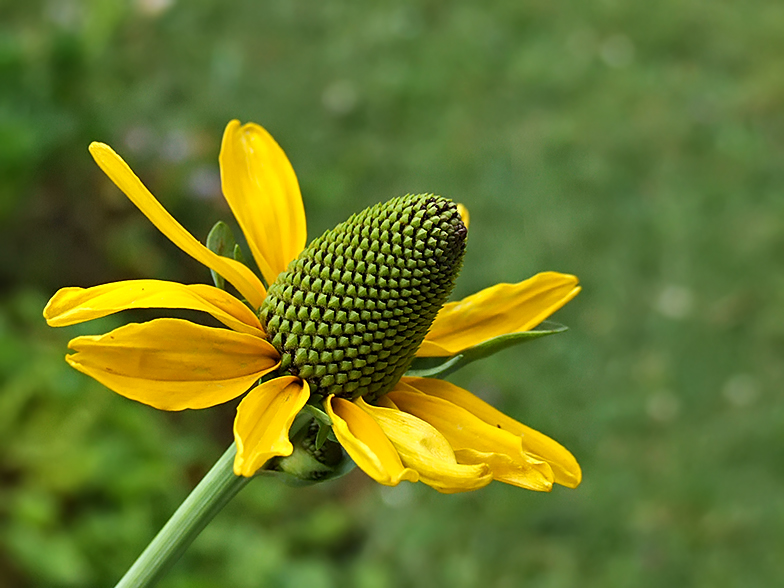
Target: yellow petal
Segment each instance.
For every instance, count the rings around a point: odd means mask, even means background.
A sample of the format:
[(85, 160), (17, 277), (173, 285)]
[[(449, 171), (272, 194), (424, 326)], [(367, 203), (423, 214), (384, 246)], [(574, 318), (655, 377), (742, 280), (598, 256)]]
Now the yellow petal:
[(455, 453), (460, 463), (467, 464), (482, 464), (488, 466), (493, 473), (494, 477), (500, 481), (534, 491), (542, 491), (547, 492), (551, 491), (553, 482), (552, 475), (549, 465), (538, 460), (529, 460), (528, 468), (521, 468), (518, 459), (502, 453), (483, 452), (472, 449), (457, 449)]
[(279, 354), (267, 341), (250, 335), (219, 328), (206, 327), (178, 319), (157, 319), (146, 323), (126, 325), (102, 336), (84, 336), (73, 339), (68, 346), (77, 353), (66, 356), (68, 363), (76, 369), (94, 378), (112, 390), (126, 397), (163, 410), (180, 410), (188, 408), (202, 408), (220, 404), (241, 395), (262, 376), (276, 368), (279, 361)]
[(481, 460), (470, 460), (469, 463), (485, 463), (490, 467), (494, 479), (521, 487), (533, 490), (548, 490), (552, 487), (553, 474), (549, 465), (523, 453), (519, 438), (509, 432), (490, 425), (464, 409), (443, 399), (424, 394), (406, 384), (400, 383), (388, 394), (393, 402), (403, 411), (410, 413), (434, 426), (448, 441), (460, 459), (484, 454)]
[(88, 288), (69, 287), (59, 290), (50, 300), (44, 310), (44, 316), (50, 326), (56, 327), (76, 324), (109, 315), (126, 309), (157, 308), (186, 309), (207, 312), (232, 329), (264, 338), (264, 333), (257, 317), (247, 306), (225, 291), (206, 285), (183, 285), (178, 283), (158, 280), (132, 280), (111, 283)]
[(404, 466), (412, 468), (418, 472), (420, 481), (444, 493), (451, 493), (474, 490), (489, 484), (493, 479), (489, 469), (485, 464), (473, 465), (458, 464), (453, 450), (445, 438), (434, 427), (410, 414), (391, 408), (371, 406), (359, 398), (354, 402), (373, 417), (397, 451)]
[(392, 402), (386, 394), (375, 400), (375, 405), (386, 408), (390, 408), (396, 410), (398, 410), (397, 406)]
[(289, 430), (296, 416), (306, 403), (309, 397), (309, 386), (306, 382), (295, 376), (283, 376), (268, 381), (252, 389), (239, 404), (234, 424), (234, 433), (237, 450), (234, 465), (234, 474), (250, 477), (272, 457), (292, 455), (293, 447), (288, 437)]
[(582, 477), (581, 469), (575, 458), (566, 448), (547, 436), (511, 418), (468, 391), (443, 380), (427, 378), (415, 378), (403, 377), (402, 382), (428, 395), (441, 398), (463, 408), (490, 425), (501, 428), (521, 438), (523, 451), (549, 464), (553, 470), (555, 482), (566, 487), (575, 488), (580, 484)]
[(575, 276), (546, 271), (517, 284), (498, 284), (470, 296), (460, 301), (447, 304), (441, 309), (416, 356), (431, 357), (449, 356), (498, 336), (531, 330), (577, 295), (581, 289)]
[(304, 249), (306, 242), (306, 220), (299, 185), (293, 169), (284, 152), (267, 131), (259, 125), (251, 123), (241, 126), (238, 120), (233, 120), (225, 127), (220, 156), (221, 179), (224, 195), (246, 237), (255, 260), (268, 284), (274, 282), (277, 276)]
[(467, 230), (469, 227), (470, 219), (470, 215), (468, 210), (462, 203), (457, 203), (457, 208), (460, 215), (463, 223)]
[(203, 245), (196, 239), (170, 215), (147, 189), (122, 158), (108, 146), (102, 143), (94, 142), (88, 148), (96, 162), (106, 174), (162, 233), (185, 252), (209, 268), (215, 271), (235, 286), (254, 308), (258, 308), (263, 301), (266, 293), (262, 283), (250, 269), (235, 260), (217, 255)]
[(324, 402), (324, 406), (332, 422), (333, 431), (338, 440), (357, 465), (372, 478), (383, 485), (394, 486), (405, 480), (416, 482), (419, 476), (414, 470), (404, 467), (398, 454), (393, 445), (373, 418), (352, 402), (330, 395)]

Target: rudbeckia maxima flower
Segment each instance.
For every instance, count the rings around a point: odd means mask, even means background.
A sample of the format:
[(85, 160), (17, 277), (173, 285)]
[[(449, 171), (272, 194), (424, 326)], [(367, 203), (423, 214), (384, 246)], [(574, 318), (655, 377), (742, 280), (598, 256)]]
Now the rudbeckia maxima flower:
[[(174, 318), (161, 318), (138, 324), (128, 324), (101, 336), (80, 336), (70, 341), (66, 362), (121, 395), (165, 411), (211, 407), (246, 394), (238, 406), (234, 427), (237, 452), (233, 468), (237, 475), (252, 476), (272, 457), (291, 455), (293, 448), (288, 433), (294, 419), (307, 402), (320, 403), (331, 420), (334, 435), (357, 465), (377, 482), (386, 485), (420, 481), (444, 493), (474, 490), (496, 480), (531, 490), (549, 491), (554, 483), (576, 488), (582, 475), (575, 458), (557, 442), (509, 417), (466, 390), (442, 380), (395, 375), (384, 393), (364, 397), (359, 383), (352, 394), (312, 394), (307, 378), (281, 364), (283, 342), (276, 347), (259, 317), (268, 294), (265, 283), (272, 285), (306, 247), (306, 219), (297, 179), (285, 153), (263, 127), (231, 121), (224, 132), (219, 160), (223, 193), (246, 238), (263, 280), (244, 264), (211, 251), (189, 233), (160, 204), (120, 156), (104, 143), (91, 143), (89, 150), (100, 168), (171, 242), (234, 285), (240, 297), (206, 284), (185, 285), (161, 280), (129, 280), (85, 288), (63, 288), (47, 304), (43, 314), (50, 326), (72, 325), (128, 309), (152, 308), (197, 310), (210, 314), (226, 327), (216, 328)], [(547, 271), (517, 284), (499, 284), (441, 308), (415, 354), (421, 357), (448, 357), (496, 337), (531, 330), (580, 292), (576, 277)], [(458, 206), (463, 226), (468, 224), (467, 210)], [(405, 236), (393, 236), (394, 243), (407, 242)]]

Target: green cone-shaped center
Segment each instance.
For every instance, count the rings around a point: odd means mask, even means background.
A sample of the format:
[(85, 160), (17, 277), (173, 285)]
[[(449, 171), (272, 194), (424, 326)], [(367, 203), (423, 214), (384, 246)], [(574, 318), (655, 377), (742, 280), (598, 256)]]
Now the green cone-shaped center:
[(376, 398), (387, 392), (405, 372), (436, 315), (449, 296), (462, 263), (467, 232), (454, 203), (447, 199), (431, 195), (408, 195), (365, 209), (312, 242), (289, 266), (270, 287), (260, 315), (271, 342), (282, 355), (281, 368), (308, 381), (313, 394)]

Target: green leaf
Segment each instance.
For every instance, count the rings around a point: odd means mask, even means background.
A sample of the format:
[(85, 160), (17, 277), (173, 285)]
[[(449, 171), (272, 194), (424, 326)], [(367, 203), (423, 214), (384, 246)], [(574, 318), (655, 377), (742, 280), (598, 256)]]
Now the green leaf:
[[(354, 463), (333, 435), (328, 415), (309, 404), (299, 413), (292, 428), (299, 423), (301, 427), (294, 433), (289, 433), (294, 450), (289, 456), (276, 457), (269, 461), (259, 473), (280, 478), (284, 483), (294, 486), (310, 485), (339, 477), (354, 468)], [(313, 421), (313, 415), (318, 426), (315, 432), (310, 425)]]
[(303, 408), (301, 412), (307, 413), (318, 421), (320, 425), (323, 425), (327, 427), (331, 427), (332, 423), (330, 418), (327, 413), (323, 411), (317, 407), (311, 404), (306, 404)]
[(315, 446), (316, 450), (321, 449), (324, 444), (328, 439), (331, 431), (331, 427), (323, 424), (319, 422), (319, 427), (318, 432), (316, 436), (315, 442)]
[[(217, 221), (207, 236), (206, 243), (207, 248), (219, 255), (230, 258), (235, 256), (235, 252), (238, 247), (232, 230), (227, 224), (222, 221)], [(218, 274), (213, 270), (210, 270), (213, 281), (218, 288), (225, 289), (225, 282), (223, 277)]]
[(239, 244), (234, 244), (232, 253), (235, 260), (245, 265), (248, 265), (242, 249)]
[(446, 357), (431, 357), (415, 358), (406, 374), (406, 376), (443, 378), (472, 362), (489, 356), (509, 347), (546, 336), (564, 332), (569, 329), (565, 326), (551, 321), (545, 321), (534, 329), (528, 331), (499, 336), (472, 347), (466, 349), (457, 354)]
[(344, 476), (357, 466), (337, 442), (327, 441), (337, 446), (332, 449), (341, 452), (341, 458), (336, 464), (330, 465), (323, 464), (310, 454), (296, 447), (290, 456), (274, 458), (256, 474), (277, 478), (287, 485), (293, 487), (304, 487), (331, 480)]

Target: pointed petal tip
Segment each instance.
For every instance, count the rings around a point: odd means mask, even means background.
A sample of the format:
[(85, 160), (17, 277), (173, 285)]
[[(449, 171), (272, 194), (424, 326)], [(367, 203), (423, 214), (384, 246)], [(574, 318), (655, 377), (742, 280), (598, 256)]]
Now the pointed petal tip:
[(107, 144), (102, 142), (92, 141), (88, 147), (88, 151), (96, 161), (103, 158), (108, 155), (109, 156), (117, 156), (115, 151)]
[(559, 479), (555, 480), (558, 484), (568, 488), (575, 489), (581, 484), (583, 478), (581, 469), (578, 463), (575, 461), (572, 468), (567, 472), (561, 472)]
[(83, 290), (77, 287), (66, 287), (60, 289), (51, 296), (44, 308), (42, 312), (44, 318), (49, 326), (56, 327), (68, 326), (75, 323), (70, 322), (63, 316), (68, 314), (69, 305), (64, 306), (63, 299), (68, 298), (71, 293)]
[[(79, 352), (79, 344), (83, 342), (94, 342), (100, 340), (101, 335), (82, 335), (74, 338), (69, 341), (67, 345), (67, 349)], [(74, 357), (74, 354), (70, 354), (65, 357), (70, 358)], [(69, 363), (71, 362), (69, 359)]]
[(542, 271), (531, 277), (540, 280), (548, 280), (557, 281), (566, 284), (572, 283), (576, 285), (579, 283), (579, 278), (574, 274), (555, 271)]
[(47, 303), (42, 311), (42, 315), (46, 322), (50, 326), (58, 326), (52, 323), (52, 320), (55, 314), (52, 309), (55, 296), (52, 296)]
[(519, 283), (499, 283), (458, 301), (444, 305), (426, 334), (425, 343), (432, 343), (436, 346), (422, 346), (417, 354), (421, 357), (442, 356), (445, 349), (448, 355), (452, 355), (500, 336), (528, 331), (540, 324), (576, 296), (581, 290), (578, 278), (573, 275), (549, 271), (540, 273)]

